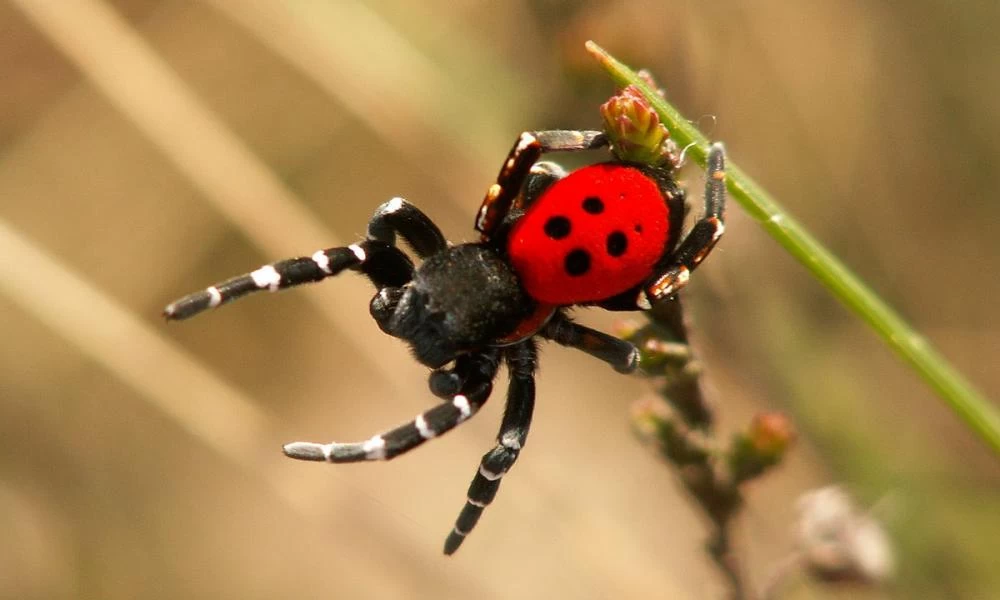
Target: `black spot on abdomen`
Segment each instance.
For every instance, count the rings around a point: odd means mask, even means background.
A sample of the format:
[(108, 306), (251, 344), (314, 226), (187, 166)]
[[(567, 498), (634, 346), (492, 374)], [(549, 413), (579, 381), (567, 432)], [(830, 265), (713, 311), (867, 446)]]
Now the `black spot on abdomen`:
[(555, 240), (562, 239), (568, 236), (572, 228), (569, 219), (563, 216), (553, 216), (547, 220), (543, 228), (544, 231), (547, 236)]
[(591, 262), (590, 254), (586, 250), (580, 249), (575, 249), (567, 254), (564, 261), (564, 270), (571, 276), (581, 276), (585, 274), (590, 270)]
[(601, 214), (605, 209), (604, 203), (598, 196), (588, 196), (583, 201), (582, 206), (583, 210), (590, 214)]
[(614, 231), (606, 238), (606, 249), (608, 254), (613, 257), (620, 257), (626, 252), (628, 245), (628, 240), (625, 234), (620, 231)]

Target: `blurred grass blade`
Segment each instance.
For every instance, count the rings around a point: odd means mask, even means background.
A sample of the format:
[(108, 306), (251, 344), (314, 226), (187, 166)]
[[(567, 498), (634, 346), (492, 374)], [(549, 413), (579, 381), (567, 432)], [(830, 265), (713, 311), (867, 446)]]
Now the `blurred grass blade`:
[[(108, 4), (94, 0), (60, 3), (15, 0), (14, 4), (38, 28), (125, 117), (132, 122), (203, 195), (203, 199), (241, 231), (266, 258), (292, 256), (319, 248), (345, 245), (292, 191), (279, 175), (263, 162), (190, 87), (139, 33)], [(314, 288), (299, 292), (374, 369), (389, 373), (383, 354), (370, 341), (370, 333), (354, 326), (357, 319), (330, 301), (322, 291)], [(369, 285), (359, 278), (341, 278), (336, 285), (344, 297), (370, 298)], [(386, 384), (403, 391), (397, 378), (385, 377)]]
[(0, 220), (0, 286), (0, 290), (24, 310), (38, 319), (135, 390), (147, 401), (172, 419), (187, 432), (221, 455), (252, 472), (259, 457), (260, 439), (267, 439), (269, 416), (237, 389), (221, 379), (184, 350), (77, 273), (22, 235), (5, 221)]
[[(728, 189), (732, 197), (780, 244), (801, 263), (842, 302), (854, 311), (876, 331), (890, 347), (919, 373), (962, 420), (988, 444), (996, 454), (1000, 454), (1000, 416), (995, 407), (940, 355), (926, 339), (912, 328), (890, 307), (816, 240), (769, 195), (730, 161), (727, 169)], [(704, 167), (709, 142), (706, 136), (669, 104), (634, 71), (614, 58), (593, 42), (587, 42), (587, 49), (609, 73), (619, 86), (635, 85), (653, 106), (679, 147), (688, 149), (686, 154), (698, 164)]]

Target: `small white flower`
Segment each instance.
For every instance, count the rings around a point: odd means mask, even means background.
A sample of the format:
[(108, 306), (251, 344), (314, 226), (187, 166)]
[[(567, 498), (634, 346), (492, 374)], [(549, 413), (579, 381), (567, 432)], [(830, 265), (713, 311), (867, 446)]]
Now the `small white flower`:
[(851, 579), (877, 583), (887, 580), (894, 573), (894, 558), (889, 539), (880, 523), (868, 513), (859, 511), (853, 504), (847, 494), (838, 486), (830, 486), (806, 493), (798, 501), (800, 516), (796, 532), (799, 546), (807, 566), (822, 577), (837, 579)]

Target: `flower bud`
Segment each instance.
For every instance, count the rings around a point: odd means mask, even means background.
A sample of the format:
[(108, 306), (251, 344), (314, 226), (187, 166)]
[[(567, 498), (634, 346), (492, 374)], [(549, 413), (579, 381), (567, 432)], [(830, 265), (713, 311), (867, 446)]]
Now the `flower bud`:
[(747, 432), (748, 440), (757, 454), (763, 457), (769, 457), (780, 458), (794, 442), (796, 435), (790, 420), (784, 414), (777, 412), (758, 413), (753, 419)]
[(666, 164), (672, 168), (677, 164), (672, 152), (673, 143), (669, 143), (669, 132), (661, 122), (657, 113), (636, 87), (630, 85), (611, 98), (600, 107), (606, 131), (611, 140), (613, 151), (620, 160), (662, 165)]
[(728, 460), (733, 479), (737, 482), (745, 481), (759, 476), (779, 463), (795, 439), (794, 430), (789, 419), (781, 413), (771, 412), (756, 415), (747, 430), (736, 435), (730, 450)]

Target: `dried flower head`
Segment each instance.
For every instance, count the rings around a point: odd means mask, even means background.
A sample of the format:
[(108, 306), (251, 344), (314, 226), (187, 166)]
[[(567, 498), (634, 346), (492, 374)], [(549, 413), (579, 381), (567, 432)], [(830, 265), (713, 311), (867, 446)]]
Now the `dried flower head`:
[(870, 583), (880, 583), (891, 577), (894, 570), (894, 557), (888, 537), (880, 523), (869, 514), (858, 510), (851, 501), (847, 493), (838, 486), (830, 486), (806, 493), (799, 499), (798, 506), (800, 516), (797, 527), (797, 539), (806, 565), (814, 573), (824, 579)]

